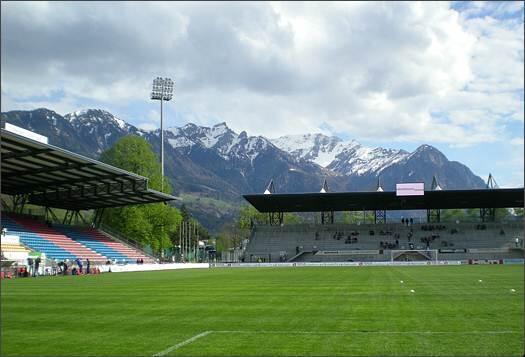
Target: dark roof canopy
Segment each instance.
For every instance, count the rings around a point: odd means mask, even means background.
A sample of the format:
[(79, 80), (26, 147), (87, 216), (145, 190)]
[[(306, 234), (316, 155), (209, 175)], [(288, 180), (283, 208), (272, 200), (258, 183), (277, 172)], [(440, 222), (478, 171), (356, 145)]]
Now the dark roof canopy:
[(513, 188), (511, 189), (490, 189), (425, 191), (423, 196), (396, 196), (396, 192), (357, 192), (323, 193), (277, 194), (260, 194), (244, 195), (243, 197), (260, 212), (312, 212), (345, 211), (378, 210), (442, 209), (463, 208), (500, 208), (523, 207), (524, 201), (524, 188)]
[(149, 189), (147, 178), (62, 149), (57, 147), (24, 137), (1, 128), (1, 185), (2, 193), (12, 195), (27, 194), (29, 199), (28, 203), (44, 206), (74, 210), (79, 210), (160, 202), (175, 200), (173, 196)]

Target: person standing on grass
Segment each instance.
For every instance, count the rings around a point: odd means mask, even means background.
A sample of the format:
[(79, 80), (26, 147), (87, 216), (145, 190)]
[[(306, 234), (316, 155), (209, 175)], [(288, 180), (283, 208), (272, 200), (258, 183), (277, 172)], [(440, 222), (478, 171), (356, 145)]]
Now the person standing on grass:
[(86, 270), (86, 274), (90, 274), (90, 262), (88, 257), (86, 260), (86, 265), (87, 269)]
[(81, 274), (82, 272), (82, 266), (83, 266), (81, 261), (80, 258), (77, 258), (76, 261), (77, 264), (79, 269), (78, 269)]
[(33, 266), (34, 262), (32, 258), (28, 258), (29, 274), (31, 276), (33, 276), (34, 272), (34, 270)]
[(41, 258), (39, 257), (38, 256), (35, 260), (35, 264), (33, 276), (35, 277), (38, 276), (38, 272), (39, 266), (41, 262)]

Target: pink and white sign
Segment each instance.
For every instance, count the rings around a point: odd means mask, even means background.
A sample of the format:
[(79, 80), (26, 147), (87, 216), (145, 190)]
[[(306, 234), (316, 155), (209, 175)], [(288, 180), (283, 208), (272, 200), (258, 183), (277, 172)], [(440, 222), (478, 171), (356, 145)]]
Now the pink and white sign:
[(396, 184), (396, 196), (420, 196), (424, 195), (424, 183), (399, 183), (401, 184)]

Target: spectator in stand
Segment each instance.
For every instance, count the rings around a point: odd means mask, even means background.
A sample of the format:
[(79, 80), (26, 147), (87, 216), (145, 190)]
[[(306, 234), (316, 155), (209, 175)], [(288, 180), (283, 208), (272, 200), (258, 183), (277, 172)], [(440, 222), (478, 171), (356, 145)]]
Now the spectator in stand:
[(410, 225), (413, 225), (413, 218), (410, 218)]
[(144, 262), (143, 258), (140, 259), (140, 264), (143, 264)]
[(516, 237), (515, 239), (515, 243), (516, 247), (520, 247), (519, 246), (520, 239)]
[(66, 261), (64, 261), (63, 264), (63, 274), (64, 276), (67, 275), (68, 266)]

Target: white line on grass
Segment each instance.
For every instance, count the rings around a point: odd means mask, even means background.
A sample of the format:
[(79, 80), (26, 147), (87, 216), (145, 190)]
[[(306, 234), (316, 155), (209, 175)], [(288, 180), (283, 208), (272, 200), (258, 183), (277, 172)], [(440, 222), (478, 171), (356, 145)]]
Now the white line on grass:
[(508, 330), (498, 331), (369, 331), (361, 330), (339, 331), (283, 331), (259, 330), (255, 331), (241, 330), (208, 330), (194, 336), (184, 341), (174, 345), (158, 353), (153, 355), (154, 357), (163, 356), (169, 353), (193, 342), (212, 333), (217, 333), (226, 334), (230, 333), (245, 334), (283, 334), (322, 335), (347, 335), (356, 333), (371, 334), (512, 334), (523, 333), (520, 331), (512, 331)]
[(157, 356), (163, 356), (186, 345), (191, 343), (200, 338), (206, 336), (214, 331), (205, 331), (192, 337), (184, 341), (174, 345), (158, 353), (153, 355), (154, 357)]
[(318, 335), (345, 335), (357, 333), (361, 333), (365, 334), (369, 333), (378, 334), (508, 334), (523, 333), (519, 331), (367, 331), (363, 330), (341, 331), (276, 331), (266, 330), (268, 331), (260, 330), (255, 331), (237, 330), (218, 330), (210, 332), (217, 333), (229, 333), (262, 334), (295, 334)]

